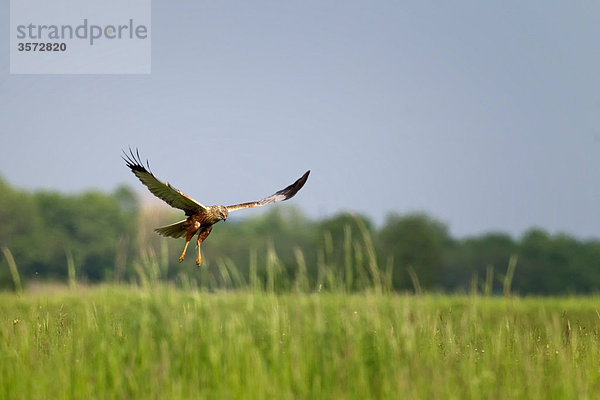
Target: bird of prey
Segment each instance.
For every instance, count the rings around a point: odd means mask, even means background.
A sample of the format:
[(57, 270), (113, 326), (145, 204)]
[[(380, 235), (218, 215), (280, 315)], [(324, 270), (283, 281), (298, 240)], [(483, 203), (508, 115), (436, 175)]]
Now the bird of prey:
[(141, 160), (137, 148), (135, 153), (129, 148), (129, 155), (123, 150), (125, 163), (144, 185), (148, 187), (151, 193), (171, 206), (183, 210), (187, 218), (176, 223), (155, 229), (158, 234), (167, 237), (179, 238), (185, 236), (186, 242), (179, 261), (183, 261), (189, 243), (194, 235), (198, 233), (197, 243), (198, 251), (197, 266), (201, 265), (201, 253), (200, 246), (212, 231), (212, 226), (216, 223), (227, 218), (229, 212), (253, 207), (262, 206), (292, 198), (306, 183), (310, 170), (289, 186), (261, 200), (227, 206), (217, 205), (205, 206), (195, 200), (169, 184), (161, 181), (154, 176), (150, 170), (148, 160), (145, 165)]

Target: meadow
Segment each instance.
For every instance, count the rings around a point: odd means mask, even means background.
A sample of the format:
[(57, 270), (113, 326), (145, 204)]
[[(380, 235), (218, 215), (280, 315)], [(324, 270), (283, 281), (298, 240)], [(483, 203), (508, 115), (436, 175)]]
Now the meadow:
[(440, 399), (589, 399), (600, 397), (600, 297), (529, 298), (470, 295), (410, 295), (366, 291), (359, 293), (327, 292), (275, 294), (257, 290), (211, 291), (158, 284), (148, 286), (106, 285), (0, 294), (0, 399), (75, 399), (88, 398), (119, 399), (361, 399), (373, 398)]

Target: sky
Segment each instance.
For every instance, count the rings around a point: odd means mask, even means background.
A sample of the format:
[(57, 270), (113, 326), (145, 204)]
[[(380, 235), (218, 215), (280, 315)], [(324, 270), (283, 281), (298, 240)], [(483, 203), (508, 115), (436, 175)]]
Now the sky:
[[(533, 226), (586, 238), (600, 238), (600, 2), (346, 1), (154, 1), (151, 10), (151, 73), (138, 75), (18, 75), (9, 73), (9, 3), (0, 5), (0, 150), (0, 177), (23, 190), (56, 190), (70, 194), (90, 189), (110, 192), (123, 183), (135, 189), (146, 200), (149, 195), (121, 161), (121, 150), (136, 146), (159, 179), (166, 180), (204, 204), (228, 204), (259, 199), (291, 183), (310, 168), (312, 172), (306, 185), (291, 202), (312, 218), (325, 218), (346, 211), (362, 213), (380, 225), (390, 213), (424, 212), (445, 223), (457, 238), (499, 230), (518, 237)], [(257, 215), (261, 210), (247, 210), (245, 215)]]

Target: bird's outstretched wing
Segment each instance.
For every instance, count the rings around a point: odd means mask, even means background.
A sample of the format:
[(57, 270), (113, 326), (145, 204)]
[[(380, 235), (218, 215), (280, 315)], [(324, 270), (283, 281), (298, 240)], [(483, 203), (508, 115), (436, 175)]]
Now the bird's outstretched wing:
[(206, 209), (206, 207), (172, 186), (157, 179), (150, 171), (149, 165), (146, 160), (146, 167), (141, 160), (137, 148), (135, 154), (130, 147), (128, 155), (124, 150), (123, 159), (131, 170), (145, 186), (147, 186), (151, 193), (171, 206), (185, 211), (186, 215), (192, 215), (198, 212)]
[(277, 202), (286, 200), (292, 198), (305, 184), (310, 173), (310, 169), (301, 177), (293, 183), (287, 187), (261, 200), (257, 201), (232, 205), (226, 207), (229, 212), (238, 210), (243, 209), (266, 205)]

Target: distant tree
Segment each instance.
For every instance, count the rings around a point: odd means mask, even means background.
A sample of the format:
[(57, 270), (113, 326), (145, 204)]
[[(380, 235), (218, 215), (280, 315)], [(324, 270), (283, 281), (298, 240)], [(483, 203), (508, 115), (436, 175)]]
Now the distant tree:
[[(13, 189), (7, 182), (0, 178), (0, 247), (8, 247), (13, 255), (21, 274), (29, 272), (31, 266), (40, 262), (43, 257), (43, 251), (44, 243), (40, 231), (43, 224), (35, 204), (27, 193)], [(0, 286), (12, 286), (8, 269), (3, 267), (0, 271)], [(0, 264), (6, 262), (0, 253)]]
[(487, 275), (491, 273), (491, 289), (497, 292), (501, 292), (501, 277), (505, 274), (510, 257), (518, 252), (518, 244), (507, 234), (495, 232), (467, 238), (456, 242), (447, 253), (441, 269), (440, 278), (444, 287), (448, 290), (469, 289), (472, 279), (476, 277), (481, 281), (487, 279)]
[(588, 241), (581, 243), (580, 249), (574, 257), (573, 262), (573, 269), (578, 281), (577, 292), (588, 293), (600, 293), (600, 240), (588, 240)]
[(515, 276), (514, 287), (522, 292), (541, 294), (576, 293), (582, 293), (600, 290), (600, 263), (598, 257), (598, 242), (583, 243), (566, 234), (559, 234), (552, 236), (540, 229), (532, 229), (525, 234), (521, 241), (519, 262)]
[(447, 228), (444, 224), (421, 213), (400, 216), (394, 213), (388, 216), (377, 237), (380, 254), (384, 257), (392, 257), (394, 266), (393, 277), (394, 287), (398, 289), (410, 289), (412, 285), (407, 271), (410, 266), (414, 269), (422, 287), (427, 288), (437, 287), (440, 283), (440, 266), (443, 260), (446, 247), (450, 245), (451, 241)]
[(73, 256), (79, 275), (93, 282), (102, 280), (113, 274), (120, 241), (135, 234), (136, 209), (125, 191), (121, 188), (112, 196), (92, 191), (73, 196), (68, 196), (52, 192), (38, 192), (33, 197), (43, 221), (42, 234), (44, 238), (44, 246), (42, 250), (46, 256), (42, 268), (49, 277), (64, 277), (66, 273), (66, 252), (70, 252)]
[[(9, 247), (22, 277), (25, 281), (34, 277), (40, 278), (65, 279), (67, 275), (67, 253), (73, 256), (76, 266), (78, 277), (90, 281), (98, 281), (114, 274), (115, 266), (119, 252), (121, 265), (124, 270), (127, 259), (132, 257), (134, 240), (128, 240), (135, 235), (137, 220), (137, 201), (133, 192), (125, 187), (118, 188), (113, 195), (108, 195), (98, 192), (87, 192), (76, 195), (66, 195), (55, 192), (41, 191), (32, 194), (14, 189), (0, 178), (0, 246)], [(0, 273), (0, 285), (6, 282), (6, 274)]]

